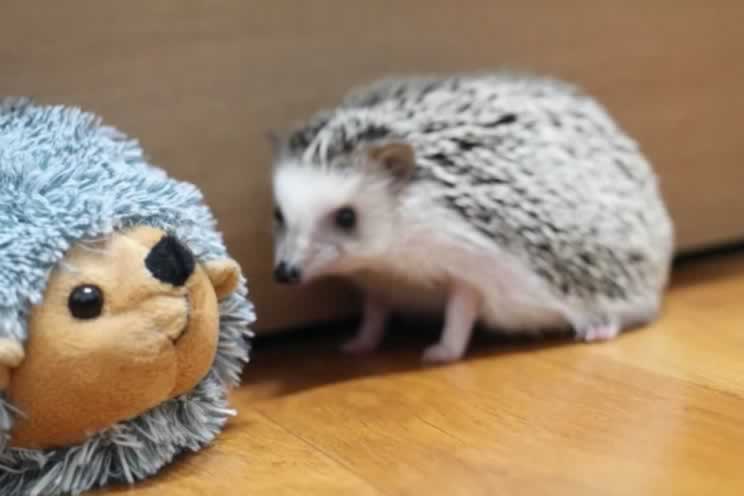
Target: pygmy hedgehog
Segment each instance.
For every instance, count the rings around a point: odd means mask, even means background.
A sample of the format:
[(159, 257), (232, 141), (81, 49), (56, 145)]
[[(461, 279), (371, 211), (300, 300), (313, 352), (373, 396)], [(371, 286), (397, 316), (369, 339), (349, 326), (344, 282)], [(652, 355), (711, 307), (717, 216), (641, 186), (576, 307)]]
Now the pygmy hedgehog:
[(442, 339), (424, 352), (425, 361), (444, 362), (459, 359), (466, 350), (475, 322), (506, 333), (572, 329), (578, 339), (588, 341), (611, 339), (624, 329), (655, 319), (668, 276), (673, 248), (673, 229), (653, 172), (636, 143), (622, 131), (601, 105), (572, 85), (549, 79), (503, 73), (490, 74), (385, 79), (351, 91), (336, 109), (321, 112), (285, 134), (274, 134), (275, 278), (281, 283), (301, 283), (329, 274), (348, 276), (365, 291), (366, 300), (359, 332), (344, 348), (351, 352), (371, 351), (380, 343), (390, 310), (431, 311), (446, 309)]

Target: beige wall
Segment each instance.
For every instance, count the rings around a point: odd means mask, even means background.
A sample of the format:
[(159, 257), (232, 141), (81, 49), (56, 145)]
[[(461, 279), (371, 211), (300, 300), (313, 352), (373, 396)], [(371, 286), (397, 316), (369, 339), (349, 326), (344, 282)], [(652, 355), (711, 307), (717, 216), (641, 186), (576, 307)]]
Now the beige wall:
[(148, 1), (28, 2), (8, 0), (0, 8), (0, 95), (34, 95), (39, 101), (82, 105), (101, 114), (107, 120), (140, 139), (155, 161), (179, 177), (201, 185), (220, 222), (229, 246), (245, 268), (259, 309), (260, 328), (271, 329), (351, 312), (351, 297), (343, 287), (327, 285), (308, 293), (282, 290), (271, 283), (268, 154), (264, 131), (285, 125), (332, 101), (349, 86), (391, 72), (472, 70), (510, 65), (545, 72), (580, 82), (604, 101), (627, 129), (641, 141), (662, 175), (664, 190), (678, 225), (680, 246), (687, 248), (744, 236), (744, 169), (742, 162), (744, 66), (744, 3), (728, 0), (706, 3), (698, 1), (527, 1), (523, 0), (417, 1)]

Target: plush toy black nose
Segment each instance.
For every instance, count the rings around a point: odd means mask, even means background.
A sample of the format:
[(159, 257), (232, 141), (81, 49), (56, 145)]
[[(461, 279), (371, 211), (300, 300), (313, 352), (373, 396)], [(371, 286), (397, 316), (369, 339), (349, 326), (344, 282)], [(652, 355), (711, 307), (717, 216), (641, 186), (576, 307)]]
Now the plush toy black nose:
[(146, 266), (155, 278), (165, 283), (171, 284), (175, 286), (183, 286), (194, 271), (195, 267), (195, 260), (191, 251), (173, 236), (167, 235), (160, 240), (152, 249), (146, 258), (145, 262)]
[(296, 266), (292, 266), (283, 261), (278, 263), (274, 270), (274, 277), (277, 282), (284, 284), (295, 284), (299, 282), (301, 278), (301, 272)]

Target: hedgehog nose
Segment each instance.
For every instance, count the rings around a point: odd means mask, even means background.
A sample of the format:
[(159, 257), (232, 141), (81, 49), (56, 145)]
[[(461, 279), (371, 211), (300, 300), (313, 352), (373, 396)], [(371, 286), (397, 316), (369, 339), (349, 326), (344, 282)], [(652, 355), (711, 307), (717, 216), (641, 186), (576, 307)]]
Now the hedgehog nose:
[(277, 265), (274, 270), (274, 277), (277, 282), (284, 284), (295, 284), (299, 282), (301, 278), (301, 272), (296, 266), (292, 266), (281, 260)]
[(160, 240), (152, 249), (146, 258), (145, 262), (146, 266), (153, 276), (162, 282), (170, 284), (174, 286), (183, 286), (195, 270), (195, 260), (192, 252), (177, 239), (171, 235), (167, 235)]

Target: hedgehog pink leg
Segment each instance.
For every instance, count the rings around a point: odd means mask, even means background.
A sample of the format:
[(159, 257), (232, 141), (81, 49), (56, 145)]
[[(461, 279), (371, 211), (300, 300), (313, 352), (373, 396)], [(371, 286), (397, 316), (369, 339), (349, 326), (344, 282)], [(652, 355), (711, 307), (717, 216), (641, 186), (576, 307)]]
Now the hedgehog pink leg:
[(577, 339), (587, 342), (598, 342), (611, 340), (618, 336), (621, 330), (621, 326), (615, 322), (606, 322), (597, 324), (587, 325), (577, 328)]
[(468, 345), (478, 316), (480, 305), (480, 294), (468, 285), (455, 283), (452, 288), (447, 305), (444, 329), (440, 341), (426, 349), (422, 356), (423, 362), (434, 363), (446, 363), (458, 360), (463, 356)]
[(368, 353), (376, 350), (379, 346), (385, 334), (385, 328), (389, 314), (389, 309), (387, 305), (379, 299), (372, 295), (367, 295), (365, 299), (362, 321), (356, 335), (342, 346), (342, 351), (354, 354)]

